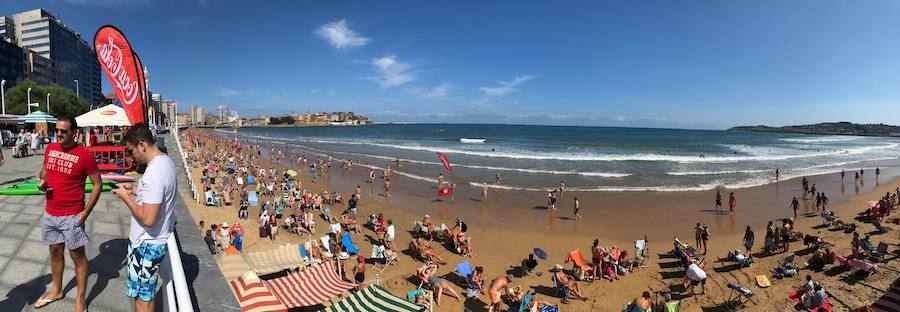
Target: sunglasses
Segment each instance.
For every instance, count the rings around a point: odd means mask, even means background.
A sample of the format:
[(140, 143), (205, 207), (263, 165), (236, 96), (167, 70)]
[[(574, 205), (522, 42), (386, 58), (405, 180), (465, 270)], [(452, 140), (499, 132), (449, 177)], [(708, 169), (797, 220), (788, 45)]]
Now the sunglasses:
[(55, 129), (55, 131), (56, 133), (60, 133), (64, 135), (68, 134), (71, 131), (68, 129), (60, 129), (59, 128)]

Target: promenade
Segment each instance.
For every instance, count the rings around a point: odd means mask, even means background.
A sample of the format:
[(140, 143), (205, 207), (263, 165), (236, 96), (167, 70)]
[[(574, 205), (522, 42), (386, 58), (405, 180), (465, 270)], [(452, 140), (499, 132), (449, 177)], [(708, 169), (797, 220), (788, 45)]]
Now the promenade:
[[(45, 201), (43, 196), (0, 196), (0, 297), (0, 311), (35, 311), (32, 305), (50, 286), (50, 258), (47, 245), (42, 242), (40, 223)], [(128, 242), (130, 212), (110, 193), (103, 193), (86, 223), (86, 228), (92, 240), (87, 247), (87, 256), (89, 260), (89, 275), (86, 299), (90, 311), (133, 311), (133, 301), (124, 294), (126, 270), (124, 264)], [(177, 209), (178, 223), (176, 227), (182, 251), (182, 261), (196, 311), (238, 311), (239, 308), (184, 205), (184, 201), (179, 201)], [(5, 148), (6, 164), (0, 168), (0, 188), (16, 182), (35, 179), (40, 171), (43, 154), (19, 159), (11, 157), (11, 150)], [(41, 311), (74, 311), (76, 293), (74, 267), (67, 253), (63, 281), (65, 297), (39, 310)], [(170, 155), (177, 164), (181, 163), (177, 149), (171, 136), (165, 141), (173, 143), (169, 148)], [(164, 305), (165, 298), (161, 292), (157, 298), (157, 311), (168, 310)], [(183, 169), (179, 168), (180, 189), (185, 189)]]

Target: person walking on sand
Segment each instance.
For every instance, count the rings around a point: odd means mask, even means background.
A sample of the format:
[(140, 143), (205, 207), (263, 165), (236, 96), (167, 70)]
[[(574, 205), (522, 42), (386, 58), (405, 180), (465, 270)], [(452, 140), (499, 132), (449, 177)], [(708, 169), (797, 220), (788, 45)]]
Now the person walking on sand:
[[(153, 311), (159, 275), (159, 267), (167, 253), (167, 240), (173, 233), (176, 221), (175, 212), (175, 205), (178, 198), (175, 165), (171, 158), (160, 151), (155, 142), (152, 133), (146, 125), (139, 125), (129, 129), (123, 137), (126, 148), (138, 162), (148, 165), (136, 188), (128, 183), (121, 184), (112, 192), (123, 201), (131, 213), (131, 228), (129, 236), (130, 242), (126, 259), (128, 269), (126, 287), (126, 295), (134, 299), (135, 311)], [(134, 200), (130, 195), (136, 195)]]
[(548, 208), (549, 208), (554, 211), (558, 209), (555, 208), (555, 204), (557, 200), (556, 190), (551, 190), (548, 194), (547, 199), (548, 197)]
[(736, 204), (736, 200), (734, 194), (734, 192), (731, 192), (730, 195), (729, 199), (729, 203), (730, 213), (734, 213)]
[(746, 228), (743, 240), (743, 244), (746, 250), (747, 254), (750, 259), (752, 259), (752, 255), (751, 251), (753, 246), (755, 237), (754, 233), (749, 225)]
[(87, 289), (88, 273), (88, 261), (85, 254), (85, 246), (90, 243), (90, 238), (85, 230), (85, 222), (95, 206), (102, 191), (100, 187), (94, 187), (89, 200), (85, 206), (84, 186), (88, 177), (93, 185), (102, 185), (101, 177), (94, 158), (88, 150), (76, 143), (74, 139), (78, 129), (76, 119), (66, 116), (58, 118), (56, 125), (57, 143), (50, 144), (44, 154), (44, 162), (39, 175), (39, 188), (47, 194), (45, 208), (41, 221), (42, 240), (49, 246), (51, 269), (51, 289), (34, 302), (33, 307), (37, 309), (63, 298), (62, 281), (65, 261), (64, 257), (66, 248), (74, 264), (77, 290), (75, 301), (76, 311), (86, 311), (85, 293)]
[(581, 219), (581, 215), (579, 213), (580, 207), (580, 203), (577, 197), (575, 197), (573, 198), (574, 202), (574, 208), (573, 206), (574, 211), (573, 216), (574, 214), (574, 220), (579, 220)]
[(799, 208), (799, 202), (796, 196), (794, 196), (790, 205), (790, 208), (793, 210), (794, 218), (797, 218), (797, 212)]
[(501, 184), (501, 175), (500, 170), (496, 170), (495, 175), (495, 183), (497, 184)]
[(715, 209), (717, 213), (719, 209), (723, 209), (722, 200), (722, 196), (720, 190), (717, 189), (717, 192), (715, 198)]
[(709, 239), (710, 234), (709, 231), (707, 224), (703, 224), (701, 236), (703, 247), (703, 254), (705, 254), (709, 251), (707, 246)]
[(438, 185), (438, 189), (441, 189), (444, 185), (444, 177), (442, 173), (438, 173), (440, 174), (437, 176)]
[(483, 181), (482, 189), (481, 198), (482, 203), (485, 203), (487, 199), (488, 193), (488, 186), (486, 182), (487, 181)]
[(702, 238), (703, 230), (700, 222), (697, 222), (694, 229), (695, 237), (695, 244), (697, 249), (701, 249), (702, 247)]
[(385, 196), (388, 200), (389, 199), (391, 198), (390, 191), (391, 187), (391, 183), (389, 178), (385, 178), (384, 185), (384, 190)]

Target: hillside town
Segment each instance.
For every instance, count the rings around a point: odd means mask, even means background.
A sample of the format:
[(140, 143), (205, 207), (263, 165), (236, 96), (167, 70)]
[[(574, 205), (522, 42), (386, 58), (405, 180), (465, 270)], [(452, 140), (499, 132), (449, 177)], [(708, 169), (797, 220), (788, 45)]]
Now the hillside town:
[(243, 117), (229, 107), (221, 104), (214, 113), (207, 112), (204, 107), (197, 105), (189, 106), (188, 113), (177, 114), (177, 124), (184, 126), (209, 126), (232, 127), (291, 127), (314, 126), (346, 126), (369, 125), (374, 123), (367, 117), (351, 112), (308, 112), (304, 114), (285, 114), (268, 116), (264, 115), (253, 117)]

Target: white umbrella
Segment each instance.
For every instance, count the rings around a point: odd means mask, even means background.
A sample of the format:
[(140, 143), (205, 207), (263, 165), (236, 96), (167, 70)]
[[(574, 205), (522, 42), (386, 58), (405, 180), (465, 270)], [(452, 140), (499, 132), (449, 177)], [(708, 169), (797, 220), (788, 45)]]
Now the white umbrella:
[(95, 109), (91, 111), (76, 117), (77, 124), (81, 127), (91, 127), (114, 126), (131, 126), (124, 109), (114, 104), (110, 104), (100, 108)]

